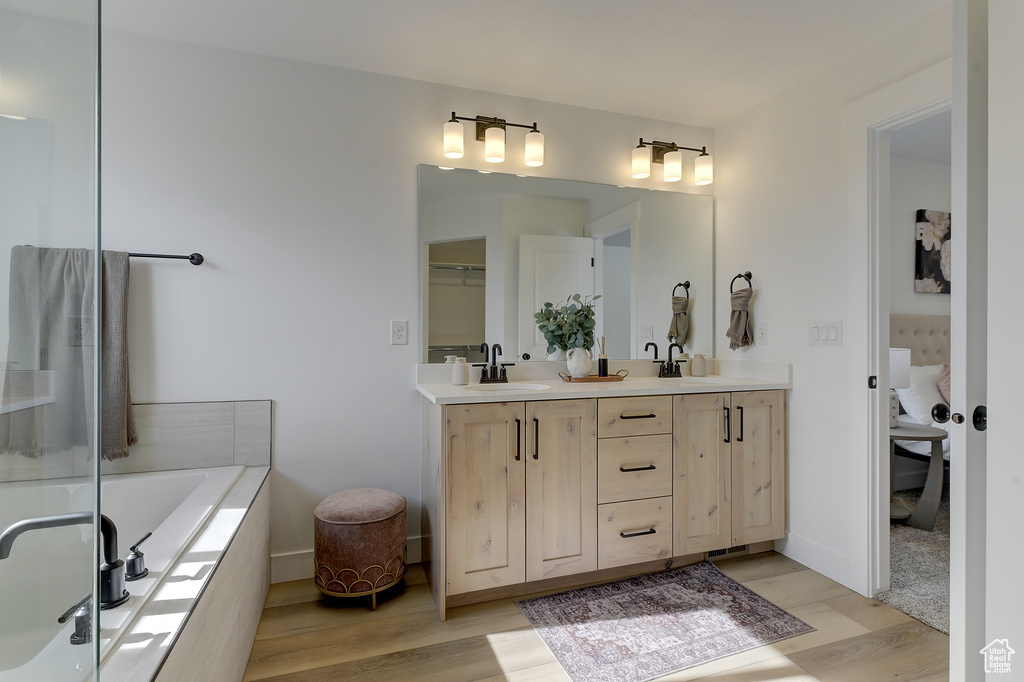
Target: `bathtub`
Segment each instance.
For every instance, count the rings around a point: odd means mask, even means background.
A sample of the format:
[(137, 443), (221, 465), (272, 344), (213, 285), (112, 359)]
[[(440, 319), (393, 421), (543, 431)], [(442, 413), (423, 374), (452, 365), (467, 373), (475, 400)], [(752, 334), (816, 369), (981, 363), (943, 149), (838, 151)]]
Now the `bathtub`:
[[(267, 467), (229, 466), (161, 472), (102, 476), (102, 511), (117, 527), (119, 558), (126, 558), (130, 546), (148, 532), (153, 534), (141, 547), (150, 574), (125, 585), (131, 596), (126, 604), (100, 613), (99, 651), (101, 680), (135, 680), (171, 679), (173, 670), (196, 655), (174, 655), (174, 644), (188, 637), (189, 628), (208, 628), (212, 623), (193, 617), (204, 600), (214, 599), (215, 578), (227, 555), (237, 544), (251, 568), (251, 546), (264, 547), (269, 539), (268, 513), (250, 514), (258, 499), (265, 508)], [(28, 532), (17, 539), (9, 558), (0, 562), (0, 586), (5, 614), (19, 614), (18, 632), (0, 632), (0, 682), (46, 679), (75, 681), (92, 679), (92, 646), (69, 644), (73, 624), (57, 625), (56, 618), (90, 590), (93, 578), (82, 568), (91, 564), (92, 542), (91, 527), (81, 526)], [(93, 490), (79, 478), (49, 481), (0, 484), (0, 528), (28, 515), (43, 515), (90, 509)], [(253, 600), (262, 608), (270, 572), (254, 570)], [(40, 578), (48, 588), (41, 595), (38, 586)], [(233, 614), (232, 625), (237, 629), (237, 614)]]

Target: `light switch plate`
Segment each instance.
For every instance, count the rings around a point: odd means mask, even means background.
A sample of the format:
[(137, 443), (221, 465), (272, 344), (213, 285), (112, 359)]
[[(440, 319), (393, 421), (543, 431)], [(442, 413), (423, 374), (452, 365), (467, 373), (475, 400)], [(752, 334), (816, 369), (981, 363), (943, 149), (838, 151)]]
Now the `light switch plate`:
[(653, 325), (642, 325), (640, 328), (640, 341), (653, 341)]

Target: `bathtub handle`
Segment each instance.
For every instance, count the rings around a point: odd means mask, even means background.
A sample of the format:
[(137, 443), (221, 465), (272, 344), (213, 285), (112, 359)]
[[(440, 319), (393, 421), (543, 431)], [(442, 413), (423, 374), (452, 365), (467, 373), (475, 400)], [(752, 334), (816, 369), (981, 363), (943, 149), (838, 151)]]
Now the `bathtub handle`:
[(133, 544), (130, 548), (130, 552), (126, 559), (126, 570), (125, 581), (135, 581), (148, 575), (149, 571), (145, 565), (144, 554), (137, 550), (139, 546), (152, 535), (152, 532), (147, 532), (144, 536)]
[(57, 619), (58, 624), (64, 624), (74, 617), (75, 621), (75, 627), (74, 631), (70, 636), (70, 643), (74, 645), (84, 644), (91, 642), (92, 636), (92, 620), (89, 606), (93, 596), (92, 593), (88, 593), (81, 599)]
[(147, 532), (142, 538), (137, 541), (130, 547), (130, 551), (134, 553), (140, 545), (152, 535), (152, 532)]

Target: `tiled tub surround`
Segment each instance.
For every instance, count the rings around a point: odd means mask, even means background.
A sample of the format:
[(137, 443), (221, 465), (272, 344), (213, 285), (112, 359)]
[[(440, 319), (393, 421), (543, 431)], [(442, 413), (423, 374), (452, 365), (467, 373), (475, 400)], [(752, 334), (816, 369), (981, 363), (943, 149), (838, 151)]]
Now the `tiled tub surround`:
[[(126, 605), (101, 613), (101, 675), (103, 680), (241, 680), (269, 584), (269, 484), (271, 403), (267, 400), (238, 403), (200, 403), (145, 406), (140, 436), (149, 442), (145, 455), (134, 462), (136, 467), (148, 466), (166, 471), (102, 475), (102, 511), (117, 524), (119, 556), (126, 558), (129, 545), (151, 530), (154, 534), (141, 546), (150, 575), (125, 585), (132, 596)], [(73, 598), (56, 588), (51, 598), (57, 602), (43, 607), (40, 595), (27, 592), (28, 603), (16, 612), (40, 615), (39, 641), (21, 643), (25, 661), (0, 662), (0, 680), (46, 679), (46, 673), (36, 670), (53, 671), (54, 660), (68, 659), (65, 671), (79, 665), (85, 680), (89, 675), (89, 647), (69, 644), (72, 625), (55, 625), (56, 617), (81, 596), (72, 588)], [(0, 568), (0, 579), (21, 574), (15, 561), (23, 560), (38, 568), (40, 555), (66, 556), (68, 552), (92, 552), (92, 535), (72, 527), (25, 534)], [(92, 490), (79, 479), (0, 484), (3, 500), (18, 494), (67, 500), (68, 512), (88, 508)], [(14, 522), (6, 517), (32, 508), (19, 503), (9, 514), (0, 510), (0, 522)], [(87, 591), (89, 578), (68, 577), (66, 583), (85, 586), (77, 592)], [(233, 464), (240, 451), (248, 465)], [(62, 584), (56, 574), (47, 584)], [(203, 460), (224, 466), (202, 466)], [(246, 423), (240, 434), (235, 422)], [(55, 513), (49, 504), (45, 513)]]
[[(786, 390), (792, 387), (790, 364), (709, 360), (707, 377), (658, 378), (656, 365), (648, 360), (614, 362), (609, 370), (630, 369), (630, 375), (621, 382), (565, 382), (556, 376), (566, 363), (526, 362), (509, 369), (511, 384), (500, 389), (473, 390), (480, 370), (473, 371), (470, 386), (452, 386), (445, 366), (418, 365), (418, 387), (423, 397), (423, 559), (441, 620), (451, 607), (538, 590), (557, 589), (651, 571), (704, 559), (706, 552), (771, 549), (785, 533)], [(516, 389), (516, 381), (546, 387), (541, 390)]]

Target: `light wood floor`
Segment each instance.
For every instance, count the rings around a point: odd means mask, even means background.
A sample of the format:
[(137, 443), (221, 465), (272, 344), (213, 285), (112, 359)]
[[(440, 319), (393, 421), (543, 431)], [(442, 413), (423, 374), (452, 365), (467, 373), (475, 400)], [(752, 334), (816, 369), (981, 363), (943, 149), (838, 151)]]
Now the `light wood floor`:
[[(243, 680), (302, 681), (398, 680), (451, 682), (488, 681), (566, 681), (570, 680), (510, 598), (453, 609), (445, 623), (438, 622), (422, 569), (415, 565), (410, 567), (405, 585), (379, 595), (377, 611), (369, 612), (367, 599), (323, 600), (310, 579), (272, 585)], [(867, 599), (783, 556), (773, 552), (719, 562), (721, 571), (815, 627), (814, 632), (659, 678), (664, 681), (713, 680), (736, 682), (784, 681), (867, 682), (948, 679), (948, 637), (875, 600)]]

